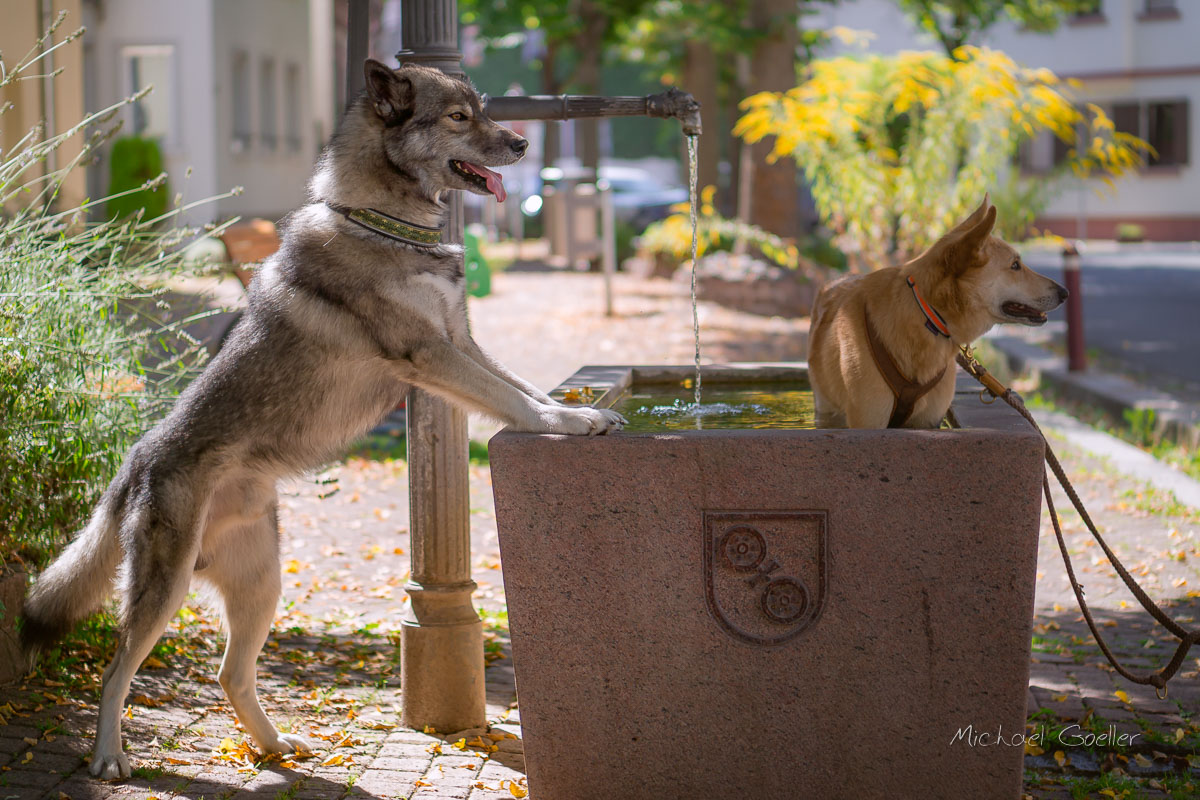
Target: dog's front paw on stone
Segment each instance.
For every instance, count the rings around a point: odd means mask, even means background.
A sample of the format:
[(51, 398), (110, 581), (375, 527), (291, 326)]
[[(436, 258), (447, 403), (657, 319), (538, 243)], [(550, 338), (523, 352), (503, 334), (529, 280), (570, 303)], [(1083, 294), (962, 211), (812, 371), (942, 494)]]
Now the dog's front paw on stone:
[(114, 753), (110, 754), (95, 754), (88, 769), (92, 775), (102, 780), (112, 780), (128, 778), (131, 774), (131, 769), (128, 757), (123, 753)]
[(559, 410), (551, 432), (575, 435), (597, 435), (620, 429), (626, 422), (622, 416), (608, 409), (598, 409), (590, 407), (564, 407)]
[(288, 753), (308, 753), (312, 751), (312, 745), (303, 737), (292, 734), (280, 733), (277, 738), (276, 742), (265, 746), (263, 749), (271, 753), (285, 754)]

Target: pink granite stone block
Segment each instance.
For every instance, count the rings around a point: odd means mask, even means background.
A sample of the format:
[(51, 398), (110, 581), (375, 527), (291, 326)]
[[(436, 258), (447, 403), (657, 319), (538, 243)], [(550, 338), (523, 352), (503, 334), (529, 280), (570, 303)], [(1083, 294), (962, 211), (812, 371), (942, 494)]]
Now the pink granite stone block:
[[(1016, 799), (1020, 793), (1044, 443), (1017, 414), (1000, 404), (985, 407), (964, 390), (954, 407), (961, 429), (932, 431), (739, 430), (577, 437), (500, 433), (491, 442), (491, 462), (530, 794), (540, 800), (741, 796), (760, 800), (907, 797)], [(611, 383), (605, 404), (638, 372), (610, 368), (575, 375), (571, 385)]]

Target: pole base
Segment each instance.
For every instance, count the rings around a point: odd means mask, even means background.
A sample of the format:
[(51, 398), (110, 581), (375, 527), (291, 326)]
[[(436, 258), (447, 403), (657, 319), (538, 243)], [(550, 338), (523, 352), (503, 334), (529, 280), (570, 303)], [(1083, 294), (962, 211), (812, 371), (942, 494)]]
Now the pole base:
[(482, 727), (486, 724), (486, 698), (483, 651), (482, 622), (471, 608), (469, 618), (464, 614), (455, 619), (442, 618), (424, 622), (416, 619), (411, 605), (401, 626), (401, 684), (402, 698), (401, 725), (420, 730), (430, 727), (441, 734)]

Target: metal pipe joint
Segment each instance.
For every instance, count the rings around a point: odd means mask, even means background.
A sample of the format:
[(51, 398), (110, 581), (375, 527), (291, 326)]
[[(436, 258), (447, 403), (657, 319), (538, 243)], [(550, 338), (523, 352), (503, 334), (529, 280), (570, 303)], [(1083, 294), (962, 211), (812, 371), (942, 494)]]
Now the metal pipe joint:
[(643, 116), (678, 119), (685, 135), (700, 135), (702, 131), (700, 104), (692, 95), (673, 87), (665, 92), (641, 97), (609, 97), (576, 95), (483, 97), (484, 109), (490, 118), (497, 121), (534, 120), (561, 120), (594, 117)]

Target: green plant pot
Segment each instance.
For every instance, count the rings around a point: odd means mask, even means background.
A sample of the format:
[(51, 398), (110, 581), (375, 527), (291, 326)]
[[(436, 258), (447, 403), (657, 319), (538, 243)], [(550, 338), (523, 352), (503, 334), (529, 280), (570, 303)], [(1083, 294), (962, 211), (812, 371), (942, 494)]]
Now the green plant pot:
[[(155, 139), (132, 136), (119, 139), (113, 143), (110, 159), (110, 173), (109, 196), (135, 189), (151, 181), (164, 171), (164, 163), (160, 145)], [(105, 206), (109, 218), (124, 218), (144, 208), (144, 219), (152, 219), (166, 212), (170, 189), (165, 182), (153, 190), (143, 190), (109, 200)]]

